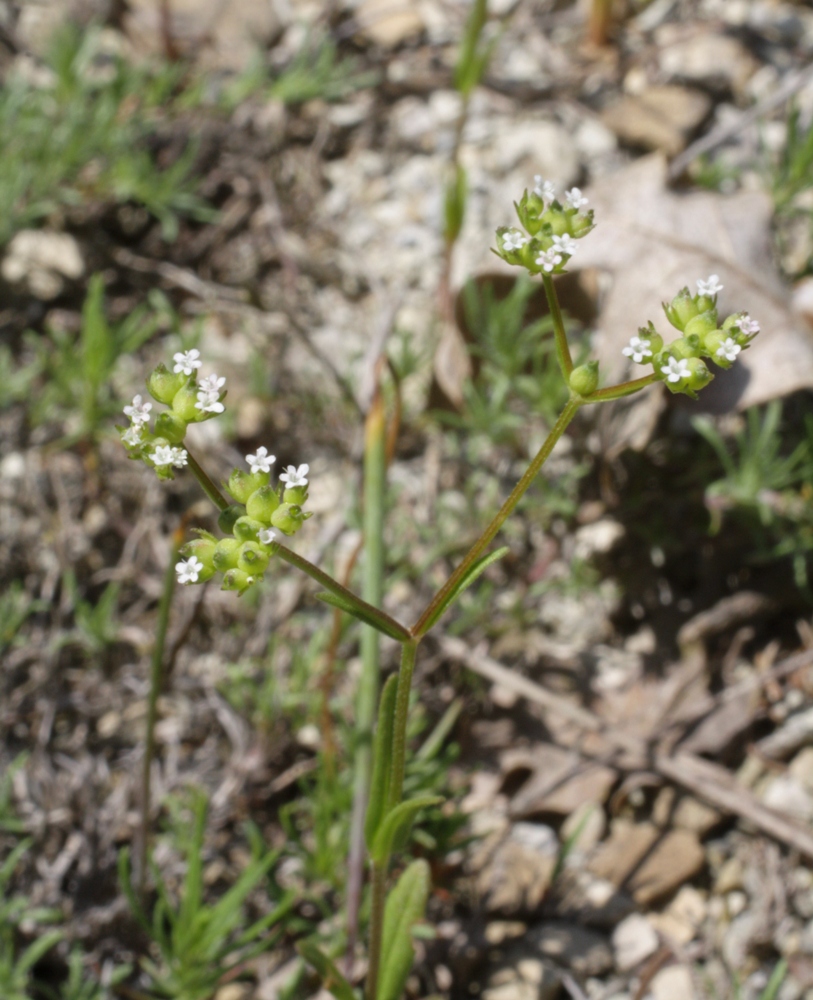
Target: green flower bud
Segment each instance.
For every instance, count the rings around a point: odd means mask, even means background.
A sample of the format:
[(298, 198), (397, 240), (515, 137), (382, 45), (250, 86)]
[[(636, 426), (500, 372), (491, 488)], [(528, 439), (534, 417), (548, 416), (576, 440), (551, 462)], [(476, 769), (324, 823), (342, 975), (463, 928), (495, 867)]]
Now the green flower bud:
[(571, 373), (569, 377), (569, 384), (571, 389), (580, 396), (588, 396), (597, 389), (599, 378), (599, 363), (596, 361), (590, 361), (583, 365), (576, 367)]
[(171, 404), (176, 394), (186, 381), (186, 375), (171, 373), (162, 362), (151, 373), (147, 381), (147, 388), (151, 396), (159, 402), (167, 405)]
[(299, 486), (295, 487), (290, 487), (286, 488), (283, 494), (283, 502), (290, 504), (302, 505), (307, 501), (308, 495), (307, 486)]
[(212, 561), (215, 568), (222, 572), (237, 566), (241, 544), (244, 544), (232, 537), (228, 537), (220, 540), (217, 544), (212, 557)]
[(171, 411), (164, 411), (157, 416), (155, 423), (155, 431), (157, 435), (165, 439), (170, 443), (174, 445), (180, 445), (184, 440), (187, 428), (187, 422), (175, 413)]
[(190, 376), (184, 380), (183, 384), (173, 397), (171, 410), (188, 423), (199, 421), (203, 415), (196, 407), (198, 387), (194, 376)]
[(265, 485), (253, 492), (246, 501), (246, 509), (249, 516), (268, 526), (271, 522), (271, 517), (280, 504), (279, 496), (275, 488), (270, 485)]
[(233, 530), (234, 537), (242, 542), (253, 541), (257, 540), (259, 531), (265, 527), (264, 523), (248, 516), (242, 516), (234, 523)]
[(663, 307), (668, 320), (674, 326), (682, 332), (685, 328), (687, 323), (695, 317), (700, 311), (697, 306), (695, 299), (690, 293), (688, 288), (684, 287), (669, 303), (664, 303)]
[(295, 504), (282, 503), (274, 512), (271, 519), (271, 525), (287, 535), (293, 535), (301, 526), (305, 519), (311, 515), (304, 514), (299, 506)]
[(234, 525), (238, 519), (246, 514), (246, 510), (244, 506), (240, 504), (232, 504), (220, 513), (218, 520), (218, 526), (224, 534), (231, 534), (233, 530)]
[(257, 542), (247, 541), (240, 546), (237, 564), (237, 568), (247, 573), (258, 575), (262, 574), (268, 566), (269, 560), (269, 553), (260, 545)]
[(684, 332), (687, 335), (697, 335), (703, 338), (707, 334), (717, 329), (717, 317), (716, 310), (709, 310), (692, 318), (686, 325)]
[(262, 472), (250, 473), (235, 468), (225, 485), (228, 492), (240, 503), (246, 504), (250, 496), (257, 490), (267, 485), (270, 480), (270, 474)]
[(221, 589), (225, 591), (236, 591), (240, 594), (244, 593), (250, 586), (256, 582), (257, 577), (237, 568), (232, 568), (225, 573)]
[(520, 222), (526, 231), (533, 236), (538, 233), (542, 225), (539, 218), (544, 209), (544, 201), (534, 192), (529, 193), (526, 189), (519, 203), (515, 203), (515, 209)]

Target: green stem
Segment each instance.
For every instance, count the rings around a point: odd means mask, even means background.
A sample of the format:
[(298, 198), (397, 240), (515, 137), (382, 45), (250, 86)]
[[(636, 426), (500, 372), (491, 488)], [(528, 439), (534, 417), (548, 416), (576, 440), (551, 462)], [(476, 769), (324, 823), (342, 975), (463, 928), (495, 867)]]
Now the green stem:
[(428, 628), (436, 609), (443, 604), (464, 577), (475, 562), (479, 559), (530, 486), (561, 436), (574, 417), (584, 400), (578, 397), (572, 397), (568, 402), (539, 451), (497, 514), (466, 555), (463, 560), (431, 601), (411, 630), (412, 635), (419, 638), (423, 636)]
[(418, 646), (420, 641), (419, 637), (405, 642), (402, 646), (401, 664), (400, 664), (394, 716), (391, 772), (388, 793), (387, 812), (402, 802), (406, 755), (406, 737), (411, 685)]
[(553, 321), (557, 358), (566, 383), (570, 382), (569, 377), (574, 367), (568, 343), (562, 314), (552, 275), (542, 273), (543, 283), (551, 316)]
[(150, 800), (151, 796), (151, 768), (155, 750), (155, 730), (157, 718), (157, 703), (160, 692), (162, 680), (164, 652), (172, 600), (176, 582), (175, 564), (178, 551), (183, 540), (183, 531), (179, 528), (173, 535), (170, 547), (168, 564), (165, 573), (162, 593), (158, 609), (158, 618), (151, 663), (141, 790), (141, 808), (137, 878), (139, 896), (143, 899), (145, 892), (149, 835)]
[(386, 879), (388, 862), (378, 865), (373, 865), (371, 893), (372, 891), (367, 981), (366, 979), (366, 1000), (376, 1000), (380, 968), (384, 915), (386, 896)]
[(217, 508), (220, 511), (224, 511), (230, 506), (230, 502), (226, 499), (214, 483), (192, 455), (184, 444), (187, 456), (188, 467), (195, 477), (206, 495)]
[(362, 610), (371, 618), (381, 623), (384, 631), (388, 634), (396, 633), (400, 637), (400, 641), (405, 642), (410, 639), (410, 631), (386, 613), (363, 600), (305, 558), (279, 543), (275, 554), (285, 561), (304, 572), (321, 585), (344, 600)]
[(598, 390), (583, 398), (584, 403), (604, 402), (619, 399), (637, 392), (659, 380), (657, 374), (652, 374), (613, 386)]

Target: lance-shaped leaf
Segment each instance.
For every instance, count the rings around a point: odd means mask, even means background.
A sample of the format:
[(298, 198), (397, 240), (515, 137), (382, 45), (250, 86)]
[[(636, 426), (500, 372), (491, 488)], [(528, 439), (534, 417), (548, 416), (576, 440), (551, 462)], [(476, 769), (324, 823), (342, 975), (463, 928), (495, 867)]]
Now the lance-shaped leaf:
[(412, 862), (403, 873), (386, 901), (383, 929), (381, 974), (379, 978), (378, 995), (379, 1000), (400, 1000), (414, 960), (414, 947), (412, 941), (413, 928), (424, 917), (430, 886), (430, 872), (428, 863), (421, 858)]
[(328, 990), (338, 1000), (359, 1000), (358, 996), (348, 981), (337, 968), (335, 964), (319, 947), (313, 940), (306, 940), (297, 943), (297, 949), (305, 960), (313, 967), (322, 979), (324, 988)]
[(320, 592), (315, 595), (319, 600), (338, 608), (382, 633), (402, 643), (410, 639), (409, 632), (397, 622), (385, 613), (375, 609), (363, 602), (356, 603), (343, 595), (327, 592)]
[(433, 610), (421, 627), (420, 632), (421, 636), (430, 630), (450, 605), (470, 586), (474, 583), (491, 564), (499, 560), (509, 551), (508, 547), (503, 547), (484, 556), (473, 564), (457, 585)]
[(390, 810), (381, 822), (370, 850), (372, 860), (377, 864), (385, 864), (392, 852), (396, 843), (403, 843), (410, 830), (415, 817), (420, 810), (439, 803), (443, 801), (442, 797), (434, 796), (420, 796), (402, 803)]
[(373, 767), (367, 811), (365, 821), (365, 840), (369, 851), (372, 846), (386, 808), (390, 780), (395, 706), (398, 682), (398, 674), (393, 674), (386, 683), (381, 694), (378, 719), (373, 749)]

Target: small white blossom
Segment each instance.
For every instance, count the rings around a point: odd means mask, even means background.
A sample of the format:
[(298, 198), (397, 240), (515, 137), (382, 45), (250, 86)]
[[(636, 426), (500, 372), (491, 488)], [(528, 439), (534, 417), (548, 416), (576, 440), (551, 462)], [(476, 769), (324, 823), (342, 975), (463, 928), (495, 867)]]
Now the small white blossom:
[(272, 464), (276, 462), (276, 457), (269, 454), (266, 448), (263, 446), (258, 448), (256, 454), (250, 454), (245, 456), (247, 464), (249, 464), (251, 473), (254, 474), (261, 472), (268, 473)]
[(203, 564), (196, 556), (192, 556), (187, 560), (183, 560), (175, 564), (175, 569), (178, 575), (178, 582), (182, 584), (197, 583), (200, 571), (204, 568)]
[(156, 466), (170, 465), (176, 468), (184, 468), (187, 464), (187, 453), (183, 448), (160, 445), (155, 448), (150, 457)]
[(272, 544), (277, 535), (271, 528), (262, 528), (258, 533), (259, 541), (263, 544), (268, 545)]
[(535, 263), (548, 273), (552, 272), (557, 265), (561, 263), (563, 257), (557, 251), (554, 246), (539, 255), (536, 259)]
[(199, 389), (210, 393), (217, 392), (224, 386), (226, 381), (225, 377), (219, 377), (215, 374), (212, 374), (200, 380)]
[(644, 362), (646, 358), (653, 356), (650, 340), (643, 339), (637, 336), (633, 336), (630, 340), (629, 345), (622, 349), (622, 354), (627, 357), (631, 357), (635, 363), (640, 363)]
[(681, 379), (691, 377), (691, 372), (687, 360), (670, 357), (668, 364), (661, 368), (661, 372), (667, 376), (667, 381), (671, 383), (679, 382)]
[(124, 444), (131, 447), (135, 447), (142, 443), (143, 425), (139, 423), (134, 423), (121, 435), (121, 439)]
[(528, 242), (529, 238), (517, 230), (512, 229), (505, 233), (502, 238), (503, 242), (503, 251), (509, 251), (518, 250)]
[(573, 237), (568, 234), (553, 236), (553, 248), (559, 252), (571, 256), (575, 254), (578, 249), (578, 243)]
[(196, 349), (192, 349), (187, 352), (178, 352), (174, 354), (173, 359), (176, 363), (173, 370), (176, 374), (181, 373), (188, 376), (201, 367), (202, 363), (199, 359), (201, 353)]
[(741, 347), (729, 336), (715, 352), (716, 356), (723, 357), (727, 360), (733, 362), (741, 351)]
[(575, 187), (566, 192), (565, 199), (569, 206), (577, 210), (588, 204), (588, 199), (582, 195), (580, 188)]
[(542, 175), (535, 175), (534, 180), (535, 184), (534, 193), (538, 195), (544, 201), (549, 203), (556, 199), (555, 185), (551, 181), (543, 180)]
[(149, 402), (142, 402), (142, 395), (135, 395), (132, 404), (124, 407), (124, 414), (129, 417), (134, 425), (149, 422), (149, 414), (153, 405)]
[(760, 330), (760, 325), (758, 321), (752, 319), (749, 314), (746, 314), (736, 321), (735, 325), (739, 327), (743, 334), (750, 336), (757, 334)]
[(718, 275), (712, 273), (707, 280), (697, 279), (696, 283), (699, 295), (708, 296), (713, 296), (720, 292), (725, 287), (720, 284)]
[(280, 481), (286, 484), (288, 488), (293, 487), (305, 486), (308, 482), (307, 475), (309, 471), (309, 465), (303, 464), (298, 467), (288, 466), (285, 472), (279, 476)]
[(219, 378), (215, 375), (211, 375), (202, 381), (198, 390), (196, 400), (195, 407), (204, 412), (221, 413), (226, 409), (220, 400), (220, 388), (225, 382), (225, 378)]

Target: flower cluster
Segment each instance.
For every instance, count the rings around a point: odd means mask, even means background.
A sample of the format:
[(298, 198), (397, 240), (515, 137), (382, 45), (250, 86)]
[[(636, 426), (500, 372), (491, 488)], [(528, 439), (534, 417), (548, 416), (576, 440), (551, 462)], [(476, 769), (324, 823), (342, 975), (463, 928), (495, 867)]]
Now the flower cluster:
[(561, 273), (570, 259), (578, 249), (577, 241), (593, 229), (593, 211), (582, 211), (588, 202), (577, 187), (566, 192), (562, 203), (557, 199), (554, 185), (537, 175), (533, 192), (525, 191), (520, 202), (515, 204), (518, 217), (525, 231), (509, 227), (500, 227), (497, 231), (498, 250), (493, 251), (508, 263), (526, 267), (531, 274), (548, 273)]
[(174, 354), (174, 367), (171, 372), (164, 364), (158, 365), (148, 379), (147, 388), (153, 399), (168, 406), (169, 410), (157, 414), (152, 432), (149, 426), (153, 404), (136, 395), (130, 405), (124, 407), (124, 413), (130, 420), (130, 427), (121, 430), (121, 439), (131, 458), (141, 460), (154, 469), (161, 479), (173, 479), (173, 469), (180, 469), (187, 465), (188, 458), (186, 450), (182, 446), (189, 423), (202, 421), (224, 412), (225, 378), (212, 374), (197, 382), (197, 371), (202, 366), (199, 350), (193, 349)]
[(260, 580), (277, 548), (277, 532), (293, 536), (311, 515), (301, 509), (307, 499), (309, 465), (289, 466), (279, 477), (279, 485), (272, 486), (270, 471), (277, 458), (261, 446), (255, 453), (245, 456), (250, 472), (235, 469), (224, 486), (235, 502), (222, 513), (218, 523), (227, 536), (219, 540), (208, 532), (198, 530), (199, 537), (187, 543), (181, 550), (182, 559), (175, 566), (179, 582), (185, 584), (204, 582), (218, 572), (224, 573), (222, 589), (241, 593)]
[(741, 312), (730, 315), (720, 324), (716, 305), (717, 295), (723, 288), (717, 275), (711, 275), (708, 279), (696, 281), (697, 293), (692, 295), (686, 286), (668, 303), (663, 306), (667, 319), (683, 335), (665, 347), (663, 339), (652, 323), (640, 329), (621, 353), (635, 363), (652, 365), (656, 376), (672, 391), (696, 397), (696, 392), (710, 382), (713, 376), (703, 359), (708, 359), (721, 368), (730, 368), (742, 350), (747, 348), (760, 329), (759, 324), (746, 313)]

